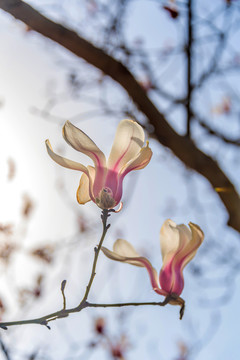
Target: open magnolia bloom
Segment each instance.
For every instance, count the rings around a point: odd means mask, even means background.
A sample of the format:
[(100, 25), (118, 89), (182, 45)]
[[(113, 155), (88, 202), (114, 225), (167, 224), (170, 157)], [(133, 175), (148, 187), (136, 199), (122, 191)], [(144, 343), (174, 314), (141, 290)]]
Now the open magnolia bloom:
[(177, 301), (169, 301), (173, 304), (182, 304), (177, 300), (184, 287), (183, 270), (190, 260), (192, 260), (203, 240), (204, 235), (199, 226), (189, 222), (190, 231), (187, 226), (182, 224), (176, 225), (172, 220), (168, 219), (164, 223), (160, 231), (160, 242), (163, 264), (158, 278), (157, 271), (153, 268), (151, 264), (145, 257), (141, 257), (135, 250), (131, 244), (125, 240), (119, 239), (114, 243), (113, 252), (102, 246), (102, 250), (107, 257), (113, 260), (119, 261), (146, 268), (148, 272), (153, 290), (159, 294), (165, 296), (170, 296)]
[(104, 154), (90, 138), (82, 131), (67, 121), (63, 128), (63, 136), (67, 143), (76, 150), (88, 156), (92, 159), (94, 166), (85, 166), (77, 162), (65, 158), (53, 152), (49, 140), (46, 140), (47, 151), (51, 158), (60, 165), (65, 167), (83, 172), (77, 192), (77, 199), (80, 204), (84, 204), (91, 200), (97, 204), (102, 209), (111, 209), (118, 205), (122, 197), (122, 186), (124, 177), (132, 170), (138, 170), (144, 168), (149, 162), (153, 153), (147, 144), (144, 148), (144, 132), (142, 128), (139, 124), (132, 120), (125, 119), (120, 122), (117, 129), (113, 145), (107, 162)]

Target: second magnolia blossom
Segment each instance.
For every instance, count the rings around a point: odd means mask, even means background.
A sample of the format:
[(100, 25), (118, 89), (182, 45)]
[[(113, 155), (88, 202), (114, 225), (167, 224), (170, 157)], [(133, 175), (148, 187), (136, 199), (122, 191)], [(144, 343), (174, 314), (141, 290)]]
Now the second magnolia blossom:
[(118, 126), (110, 155), (107, 162), (104, 154), (90, 138), (82, 131), (67, 121), (63, 128), (63, 136), (67, 143), (76, 150), (88, 156), (92, 159), (94, 166), (85, 166), (77, 162), (65, 158), (53, 152), (49, 140), (46, 141), (47, 151), (51, 158), (60, 165), (65, 167), (83, 172), (77, 192), (77, 199), (80, 204), (84, 204), (91, 200), (97, 204), (101, 209), (111, 209), (118, 205), (122, 197), (122, 186), (124, 177), (131, 171), (142, 169), (148, 164), (153, 153), (147, 144), (144, 148), (144, 132), (141, 126), (133, 120), (126, 119), (121, 121)]
[(153, 290), (159, 294), (165, 296), (171, 295), (176, 296), (180, 296), (184, 286), (183, 269), (195, 255), (205, 236), (199, 226), (192, 223), (189, 223), (190, 230), (185, 224), (176, 225), (171, 219), (165, 221), (160, 231), (160, 244), (163, 264), (158, 278), (157, 270), (151, 265), (148, 259), (139, 255), (130, 243), (123, 239), (119, 239), (114, 243), (113, 252), (102, 246), (102, 250), (107, 257), (113, 260), (127, 263), (133, 265), (146, 268), (148, 272)]

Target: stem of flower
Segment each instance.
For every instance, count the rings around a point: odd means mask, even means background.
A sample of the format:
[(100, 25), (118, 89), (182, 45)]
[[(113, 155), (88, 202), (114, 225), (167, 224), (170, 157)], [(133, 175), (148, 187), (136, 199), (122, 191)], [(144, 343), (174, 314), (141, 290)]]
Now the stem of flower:
[(107, 225), (107, 220), (110, 215), (108, 210), (104, 209), (101, 216), (103, 227), (102, 235), (99, 243), (97, 247), (94, 248), (95, 254), (92, 269), (91, 275), (87, 286), (85, 294), (82, 300), (79, 305), (80, 308), (81, 306), (81, 305), (85, 303), (88, 297), (93, 281), (96, 274), (96, 267), (98, 259), (99, 254), (105, 237), (108, 230), (110, 226), (110, 224)]

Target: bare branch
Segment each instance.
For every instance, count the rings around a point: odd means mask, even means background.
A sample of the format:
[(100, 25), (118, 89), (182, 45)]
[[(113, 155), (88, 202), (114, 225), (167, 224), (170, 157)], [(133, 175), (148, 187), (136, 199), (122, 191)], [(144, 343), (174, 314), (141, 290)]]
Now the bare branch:
[(182, 298), (177, 296), (175, 298), (174, 294), (173, 294), (166, 297), (163, 302), (145, 302), (139, 303), (133, 302), (125, 303), (105, 304), (98, 304), (88, 303), (87, 301), (86, 307), (104, 307), (102, 308), (111, 307), (119, 307), (138, 306), (165, 306), (172, 301), (173, 301), (175, 305), (180, 305), (180, 320), (181, 320), (184, 314), (185, 306), (185, 302)]
[(212, 128), (205, 120), (196, 114), (194, 113), (193, 115), (194, 119), (198, 122), (200, 126), (206, 130), (209, 135), (212, 135), (218, 138), (227, 144), (235, 145), (236, 146), (240, 146), (240, 138), (232, 139), (229, 138), (224, 135), (217, 130)]

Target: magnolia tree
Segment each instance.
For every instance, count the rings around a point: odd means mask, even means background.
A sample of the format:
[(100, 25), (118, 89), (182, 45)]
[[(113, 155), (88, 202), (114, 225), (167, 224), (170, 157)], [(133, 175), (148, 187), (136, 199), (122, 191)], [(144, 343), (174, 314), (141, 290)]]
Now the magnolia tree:
[[(212, 4), (190, 0), (180, 2), (171, 1), (167, 2), (157, 1), (143, 3), (142, 14), (150, 8), (152, 19), (158, 14), (159, 23), (168, 16), (165, 33), (174, 35), (164, 43), (161, 33), (162, 43), (156, 47), (150, 27), (151, 20), (144, 18), (149, 29), (149, 39), (143, 31), (139, 33), (129, 25), (137, 18), (139, 4), (128, 0), (120, 0), (113, 3), (106, 1), (87, 1), (79, 4), (54, 1), (43, 4), (18, 0), (0, 0), (0, 8), (25, 24), (27, 34), (37, 33), (63, 47), (88, 64), (72, 64), (72, 58), (64, 61), (63, 66), (68, 72), (68, 95), (87, 104), (89, 112), (72, 117), (69, 121), (56, 112), (57, 106), (66, 99), (54, 95), (43, 109), (35, 109), (35, 113), (50, 121), (55, 120), (66, 123), (63, 127), (63, 137), (72, 148), (91, 158), (93, 165), (87, 166), (64, 157), (53, 150), (50, 141), (46, 140), (47, 152), (54, 161), (63, 167), (82, 172), (77, 193), (77, 202), (82, 206), (91, 200), (101, 212), (102, 232), (94, 249), (94, 257), (85, 292), (76, 307), (67, 307), (65, 294), (66, 280), (62, 281), (61, 288), (63, 307), (43, 316), (13, 321), (2, 320), (0, 327), (5, 330), (16, 325), (40, 324), (50, 328), (50, 323), (90, 308), (117, 308), (139, 306), (143, 307), (173, 305), (180, 305), (180, 319), (184, 318), (185, 300), (181, 296), (184, 286), (183, 269), (194, 257), (204, 238), (201, 226), (208, 235), (202, 267), (192, 263), (189, 267), (194, 275), (202, 281), (200, 289), (204, 290), (211, 281), (227, 288), (226, 295), (230, 298), (229, 279), (239, 269), (237, 235), (231, 233), (227, 226), (238, 233), (240, 229), (239, 209), (240, 205), (236, 174), (230, 165), (238, 166), (236, 151), (239, 145), (238, 128), (238, 96), (237, 91), (239, 60), (236, 36), (239, 26), (238, 1), (222, 1)], [(162, 261), (159, 275), (148, 259), (144, 250), (137, 251), (126, 239), (118, 238), (113, 245), (113, 251), (102, 245), (112, 221), (121, 216), (125, 203), (122, 199), (128, 188), (123, 186), (124, 178), (130, 171), (143, 169), (150, 174), (152, 147), (157, 142), (170, 150), (187, 168), (204, 177), (210, 185), (207, 196), (197, 194), (199, 186), (191, 183), (192, 176), (189, 172), (185, 181), (188, 197), (188, 210), (184, 212), (184, 222), (188, 215), (189, 227), (183, 224), (177, 225), (172, 219), (172, 210), (164, 209), (165, 221), (159, 226)], [(89, 301), (101, 251), (111, 260), (146, 268), (153, 290), (162, 297), (157, 301), (138, 301), (101, 303)], [(127, 118), (119, 123), (108, 160), (92, 139), (73, 124), (83, 117), (96, 117), (100, 119), (103, 115)], [(114, 343), (108, 335), (104, 318), (100, 316), (95, 323), (95, 331), (106, 343), (113, 359), (123, 359), (126, 343), (124, 339)], [(210, 221), (220, 206), (225, 210), (224, 229), (228, 237), (233, 236), (230, 247), (224, 240), (219, 245), (216, 237), (222, 237), (222, 231), (217, 229), (216, 220)], [(208, 278), (203, 269), (214, 270), (220, 264), (219, 280)], [(185, 359), (193, 353), (182, 345), (179, 359)], [(50, 252), (45, 249), (36, 249), (34, 254), (46, 259)], [(158, 201), (158, 195), (149, 189), (149, 197)], [(211, 195), (215, 202), (211, 206), (206, 202)], [(214, 306), (225, 300), (225, 296), (213, 302)], [(36, 291), (40, 291), (42, 280), (38, 280)], [(152, 155), (157, 156), (160, 148), (156, 148)], [(236, 253), (229, 263), (229, 253)], [(3, 353), (10, 355), (2, 343)], [(149, 138), (145, 145), (144, 130)], [(89, 69), (89, 64), (98, 70)], [(85, 67), (89, 73), (85, 77)], [(149, 211), (151, 219), (151, 208), (149, 203)]]

